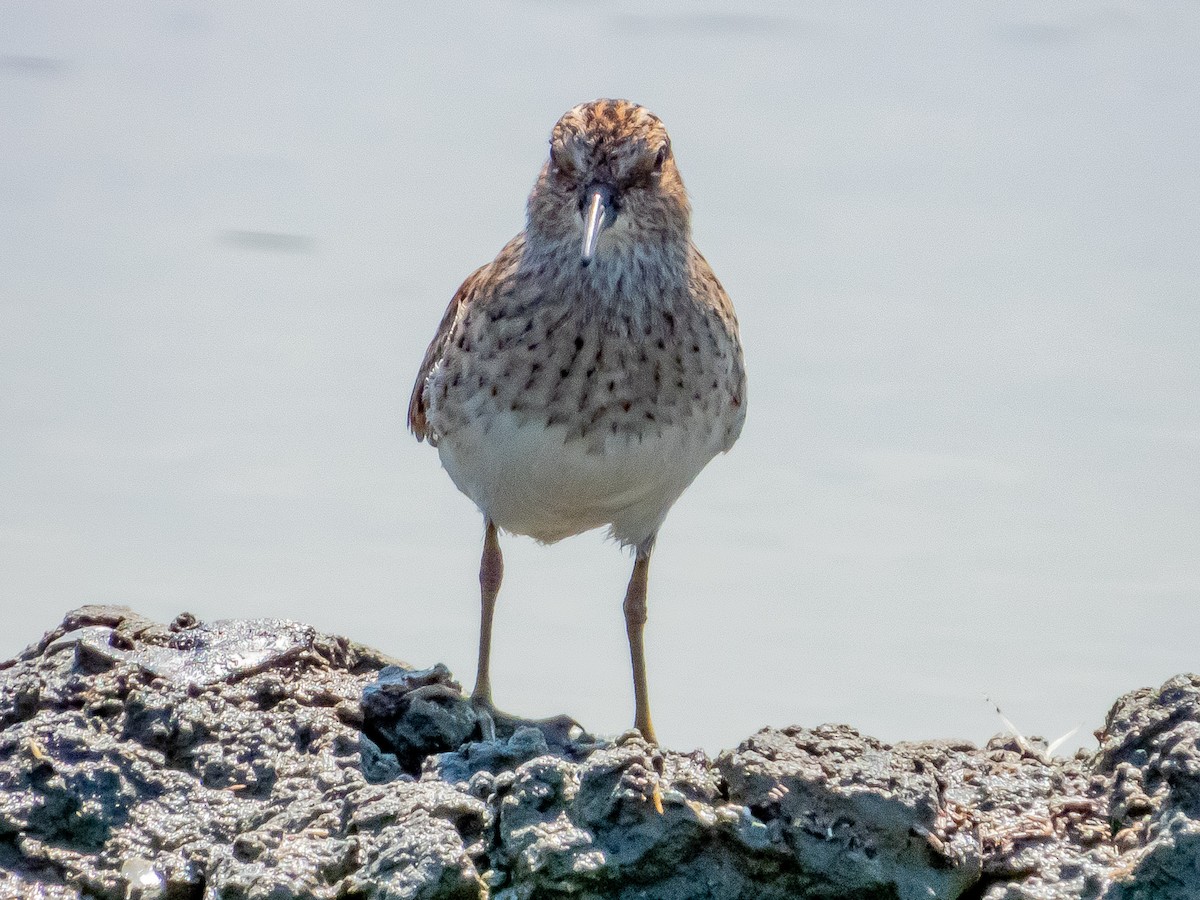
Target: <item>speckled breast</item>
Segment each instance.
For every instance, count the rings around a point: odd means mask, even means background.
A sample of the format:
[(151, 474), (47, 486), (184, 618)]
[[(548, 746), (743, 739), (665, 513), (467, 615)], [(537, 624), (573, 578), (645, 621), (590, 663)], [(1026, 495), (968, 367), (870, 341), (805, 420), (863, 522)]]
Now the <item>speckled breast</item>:
[(475, 306), (458, 323), (443, 359), (431, 376), (425, 395), (445, 466), (458, 486), (503, 528), (550, 541), (609, 523), (618, 539), (656, 529), (672, 503), (712, 457), (732, 444), (741, 425), (741, 357), (735, 340), (718, 310), (694, 304), (672, 304), (660, 298), (658, 307), (620, 315), (581, 314), (580, 305), (545, 300), (518, 303), (510, 293), (502, 292)]

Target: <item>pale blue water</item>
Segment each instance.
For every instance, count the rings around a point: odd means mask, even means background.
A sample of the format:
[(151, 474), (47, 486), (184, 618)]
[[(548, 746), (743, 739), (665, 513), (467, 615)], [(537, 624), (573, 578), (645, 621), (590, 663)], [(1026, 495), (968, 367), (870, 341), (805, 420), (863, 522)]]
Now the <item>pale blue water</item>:
[[(638, 99), (665, 118), (694, 203), (696, 239), (738, 305), (750, 372), (749, 420), (740, 445), (706, 471), (667, 519), (651, 572), (650, 673), (658, 735), (671, 746), (728, 747), (762, 725), (844, 721), (886, 739), (957, 736), (980, 740), (1003, 728), (987, 696), (1024, 731), (1054, 737), (1081, 723), (1083, 743), (1118, 693), (1200, 667), (1200, 254), (1200, 9), (1130, 3), (709, 5), (577, 4), (110, 4), (7, 2), (0, 14), (0, 597), (6, 621), (0, 655), (13, 654), (81, 602), (125, 602), (154, 617), (290, 616), (373, 644), (422, 665), (444, 660), (469, 684), (474, 666), (480, 519), (402, 422), (409, 388), (422, 352), (454, 288), (522, 226), (523, 207), (556, 117), (578, 101), (606, 95)], [(495, 638), (494, 681), (499, 704), (530, 715), (568, 710), (597, 732), (621, 731), (633, 715), (620, 603), (630, 563), (595, 534), (548, 548), (510, 539)]]

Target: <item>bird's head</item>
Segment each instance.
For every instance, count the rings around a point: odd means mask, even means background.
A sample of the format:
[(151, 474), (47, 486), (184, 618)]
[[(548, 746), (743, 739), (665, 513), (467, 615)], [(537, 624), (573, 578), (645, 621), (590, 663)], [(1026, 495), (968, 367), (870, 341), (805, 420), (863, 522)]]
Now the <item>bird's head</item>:
[(558, 121), (551, 134), (549, 158), (529, 199), (528, 228), (539, 236), (557, 242), (576, 240), (581, 264), (585, 266), (612, 250), (639, 244), (657, 246), (686, 244), (690, 234), (690, 206), (671, 151), (670, 139), (661, 120), (646, 109), (628, 101), (603, 99), (575, 106)]

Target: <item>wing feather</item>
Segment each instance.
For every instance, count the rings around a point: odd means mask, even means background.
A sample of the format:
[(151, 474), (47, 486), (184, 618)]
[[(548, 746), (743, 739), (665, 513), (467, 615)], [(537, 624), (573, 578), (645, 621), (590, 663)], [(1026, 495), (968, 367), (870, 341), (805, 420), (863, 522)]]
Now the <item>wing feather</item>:
[(441, 360), (452, 339), (457, 324), (479, 291), (479, 286), (487, 281), (487, 275), (493, 264), (489, 263), (481, 267), (465, 280), (453, 296), (430, 344), (427, 349), (417, 375), (408, 406), (408, 427), (420, 442), (429, 436), (426, 412), (425, 389), (430, 375)]

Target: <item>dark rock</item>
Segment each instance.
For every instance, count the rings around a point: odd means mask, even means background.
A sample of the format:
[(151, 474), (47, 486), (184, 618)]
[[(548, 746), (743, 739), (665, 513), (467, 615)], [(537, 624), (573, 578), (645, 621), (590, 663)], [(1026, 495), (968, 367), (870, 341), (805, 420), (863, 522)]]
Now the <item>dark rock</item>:
[(412, 774), (418, 773), (426, 757), (462, 746), (470, 737), (479, 733), (478, 716), (445, 666), (439, 663), (431, 669), (413, 670), (393, 665), (383, 669), (375, 682), (367, 686), (362, 697), (364, 732), (380, 746), (393, 754), (403, 770)]
[(599, 742), (566, 718), (538, 723), (497, 716), (495, 741), (444, 666), (418, 670), (297, 623), (267, 620), (201, 624), (185, 614), (166, 627), (116, 607), (85, 607), (16, 659), (0, 665), (0, 896), (64, 900), (198, 900), (202, 898), (493, 898), (508, 900), (563, 898), (890, 898), (1197, 900), (1200, 896), (1200, 676), (1179, 676), (1160, 688), (1127, 694), (1110, 711), (1097, 754), (1050, 760), (1036, 741), (998, 737), (982, 748), (950, 741), (887, 745), (846, 727), (765, 729), (716, 759), (648, 746), (634, 733)]

